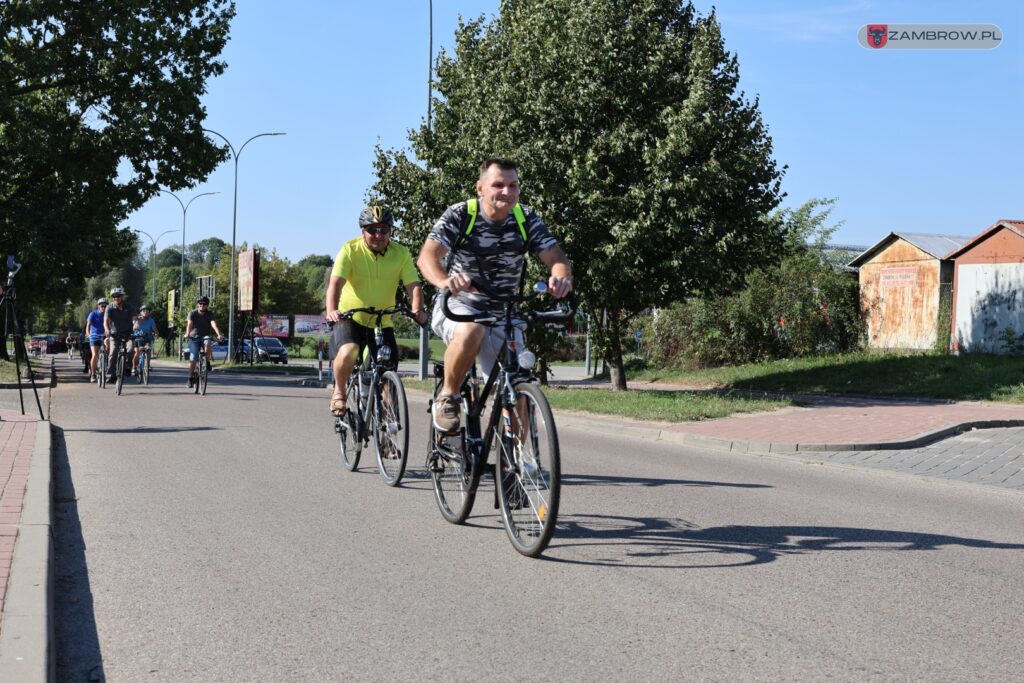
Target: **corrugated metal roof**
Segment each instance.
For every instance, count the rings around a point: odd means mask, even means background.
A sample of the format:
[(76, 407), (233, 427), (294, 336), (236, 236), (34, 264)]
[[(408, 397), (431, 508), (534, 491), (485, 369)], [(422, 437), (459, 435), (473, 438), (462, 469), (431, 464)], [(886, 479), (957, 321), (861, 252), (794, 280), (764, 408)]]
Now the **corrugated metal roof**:
[(970, 240), (970, 236), (947, 235), (928, 233), (900, 232), (892, 232), (849, 263), (849, 267), (858, 267), (897, 239), (902, 239), (937, 259), (942, 260), (947, 253), (958, 248)]
[(1001, 219), (977, 235), (964, 242), (963, 244), (953, 248), (944, 258), (951, 259), (961, 255), (978, 243), (987, 238), (992, 234), (1000, 229), (1005, 228), (1011, 230), (1019, 236), (1024, 238), (1024, 221), (1018, 220)]

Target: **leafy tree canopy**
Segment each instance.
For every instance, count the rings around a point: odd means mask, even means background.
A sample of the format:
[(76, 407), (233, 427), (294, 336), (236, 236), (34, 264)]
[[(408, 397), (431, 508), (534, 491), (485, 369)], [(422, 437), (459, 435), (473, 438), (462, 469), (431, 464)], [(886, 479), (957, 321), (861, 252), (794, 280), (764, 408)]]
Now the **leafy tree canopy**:
[(617, 387), (625, 388), (620, 349), (625, 322), (652, 306), (662, 306), (697, 292), (723, 291), (738, 286), (749, 269), (782, 253), (785, 229), (771, 214), (781, 201), (781, 174), (757, 105), (737, 90), (739, 74), (736, 56), (726, 51), (716, 16), (699, 17), (691, 4), (670, 0), (503, 0), (498, 16), (488, 23), (482, 18), (459, 25), (453, 54), (442, 52), (437, 61), (435, 120), (410, 133), (411, 151), (378, 149), (372, 195), (392, 205), (402, 223), (401, 239), (417, 248), (445, 206), (471, 195), (480, 159), (494, 154), (519, 160), (524, 202), (538, 209), (572, 259), (577, 290), (590, 312), (607, 311), (595, 327)]
[(0, 3), (0, 164), (0, 252), (17, 253), (26, 266), (20, 277), (25, 299), (38, 305), (63, 303), (69, 292), (97, 271), (98, 260), (114, 265), (135, 251), (137, 239), (128, 229), (116, 227), (163, 187), (178, 189), (199, 183), (225, 158), (225, 152), (202, 134), (205, 110), (200, 101), (209, 79), (223, 72), (225, 63), (217, 59), (224, 47), (235, 5), (229, 0), (155, 0), (151, 2), (82, 2), (78, 0), (16, 0)]

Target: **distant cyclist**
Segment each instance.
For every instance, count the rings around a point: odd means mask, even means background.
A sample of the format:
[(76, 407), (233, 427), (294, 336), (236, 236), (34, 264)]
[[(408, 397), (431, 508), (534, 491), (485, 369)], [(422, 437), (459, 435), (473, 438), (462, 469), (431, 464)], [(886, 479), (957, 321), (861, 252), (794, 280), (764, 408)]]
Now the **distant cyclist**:
[(209, 308), (210, 299), (205, 296), (199, 296), (196, 301), (196, 308), (188, 314), (185, 335), (188, 341), (190, 356), (188, 380), (187, 387), (193, 388), (193, 376), (199, 356), (201, 351), (206, 354), (211, 368), (213, 359), (212, 350), (212, 342), (208, 340), (204, 341), (207, 337), (212, 337), (215, 331), (218, 338), (223, 337)]
[[(340, 320), (339, 314), (348, 309), (370, 307), (385, 309), (395, 306), (398, 283), (404, 284), (416, 322), (422, 325), (429, 319), (424, 309), (421, 283), (408, 248), (389, 239), (394, 226), (392, 210), (375, 205), (366, 207), (358, 217), (362, 236), (345, 243), (337, 255), (326, 292), (326, 320), (336, 323), (330, 341), (330, 354), (335, 382), (329, 406), (331, 413), (341, 416), (346, 410), (344, 393), (347, 381), (357, 361), (359, 350), (366, 346), (375, 354), (374, 316), (357, 312), (351, 320)], [(399, 356), (392, 321), (387, 318), (382, 321), (385, 344), (391, 348), (392, 363), (397, 363)]]
[(104, 314), (109, 301), (105, 298), (97, 299), (96, 310), (89, 313), (83, 332), (83, 339), (88, 341), (91, 352), (91, 357), (89, 363), (90, 382), (96, 382), (99, 355), (101, 346), (104, 342)]
[(113, 303), (107, 306), (104, 315), (104, 330), (105, 336), (112, 340), (108, 342), (108, 350), (110, 354), (108, 372), (108, 380), (112, 383), (116, 382), (116, 370), (119, 351), (118, 345), (111, 339), (115, 337), (129, 337), (133, 328), (136, 314), (132, 306), (125, 301), (125, 293), (122, 288), (118, 287), (111, 290), (110, 297)]
[(139, 308), (139, 314), (134, 326), (133, 332), (138, 336), (139, 343), (135, 345), (135, 350), (132, 362), (132, 369), (131, 374), (136, 376), (143, 343), (152, 345), (157, 335), (157, 328), (155, 320), (150, 315), (150, 309), (146, 304)]

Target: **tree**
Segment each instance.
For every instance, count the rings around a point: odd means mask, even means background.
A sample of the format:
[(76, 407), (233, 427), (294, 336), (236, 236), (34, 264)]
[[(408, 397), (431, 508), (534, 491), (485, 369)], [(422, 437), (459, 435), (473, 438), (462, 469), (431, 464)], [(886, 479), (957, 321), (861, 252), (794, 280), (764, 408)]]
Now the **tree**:
[(375, 164), (377, 179), (370, 193), (393, 206), (404, 225), (401, 239), (418, 247), (443, 207), (472, 193), (479, 160), (494, 153), (513, 157), (520, 162), (524, 202), (533, 205), (551, 226), (572, 261), (577, 292), (595, 320), (593, 330), (611, 369), (613, 387), (626, 389), (621, 350), (627, 322), (651, 306), (663, 306), (695, 293), (729, 290), (743, 283), (743, 274), (757, 264), (779, 258), (786, 229), (770, 216), (781, 200), (781, 173), (771, 156), (772, 146), (757, 106), (737, 90), (739, 74), (736, 56), (726, 51), (715, 13), (700, 18), (692, 6), (673, 0), (503, 0), (498, 17), (459, 24), (453, 56), (442, 52), (437, 61), (436, 121), (410, 132), (411, 152), (378, 149)]
[(0, 252), (17, 253), (26, 267), (19, 276), (25, 303), (37, 306), (62, 304), (74, 288), (96, 272), (97, 259), (113, 265), (135, 252), (137, 240), (128, 227), (116, 227), (162, 188), (180, 189), (205, 179), (227, 154), (203, 134), (201, 127), (206, 114), (200, 100), (210, 78), (223, 72), (225, 63), (217, 59), (226, 42), (235, 5), (229, 0), (157, 0), (148, 3), (82, 2), (75, 0), (21, 0), (0, 3), (0, 166)]

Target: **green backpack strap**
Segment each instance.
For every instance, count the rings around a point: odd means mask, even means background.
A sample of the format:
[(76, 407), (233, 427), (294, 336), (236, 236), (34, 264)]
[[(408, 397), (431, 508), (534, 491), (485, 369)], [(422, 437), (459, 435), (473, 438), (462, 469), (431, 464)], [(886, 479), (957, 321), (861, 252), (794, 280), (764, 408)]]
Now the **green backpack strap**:
[[(476, 197), (469, 199), (466, 203), (469, 220), (464, 231), (459, 237), (455, 245), (456, 249), (466, 242), (470, 235), (475, 225), (479, 210), (479, 201)], [(516, 203), (513, 208), (513, 214), (525, 245), (528, 241), (526, 226), (526, 220), (524, 212), (520, 204)]]

